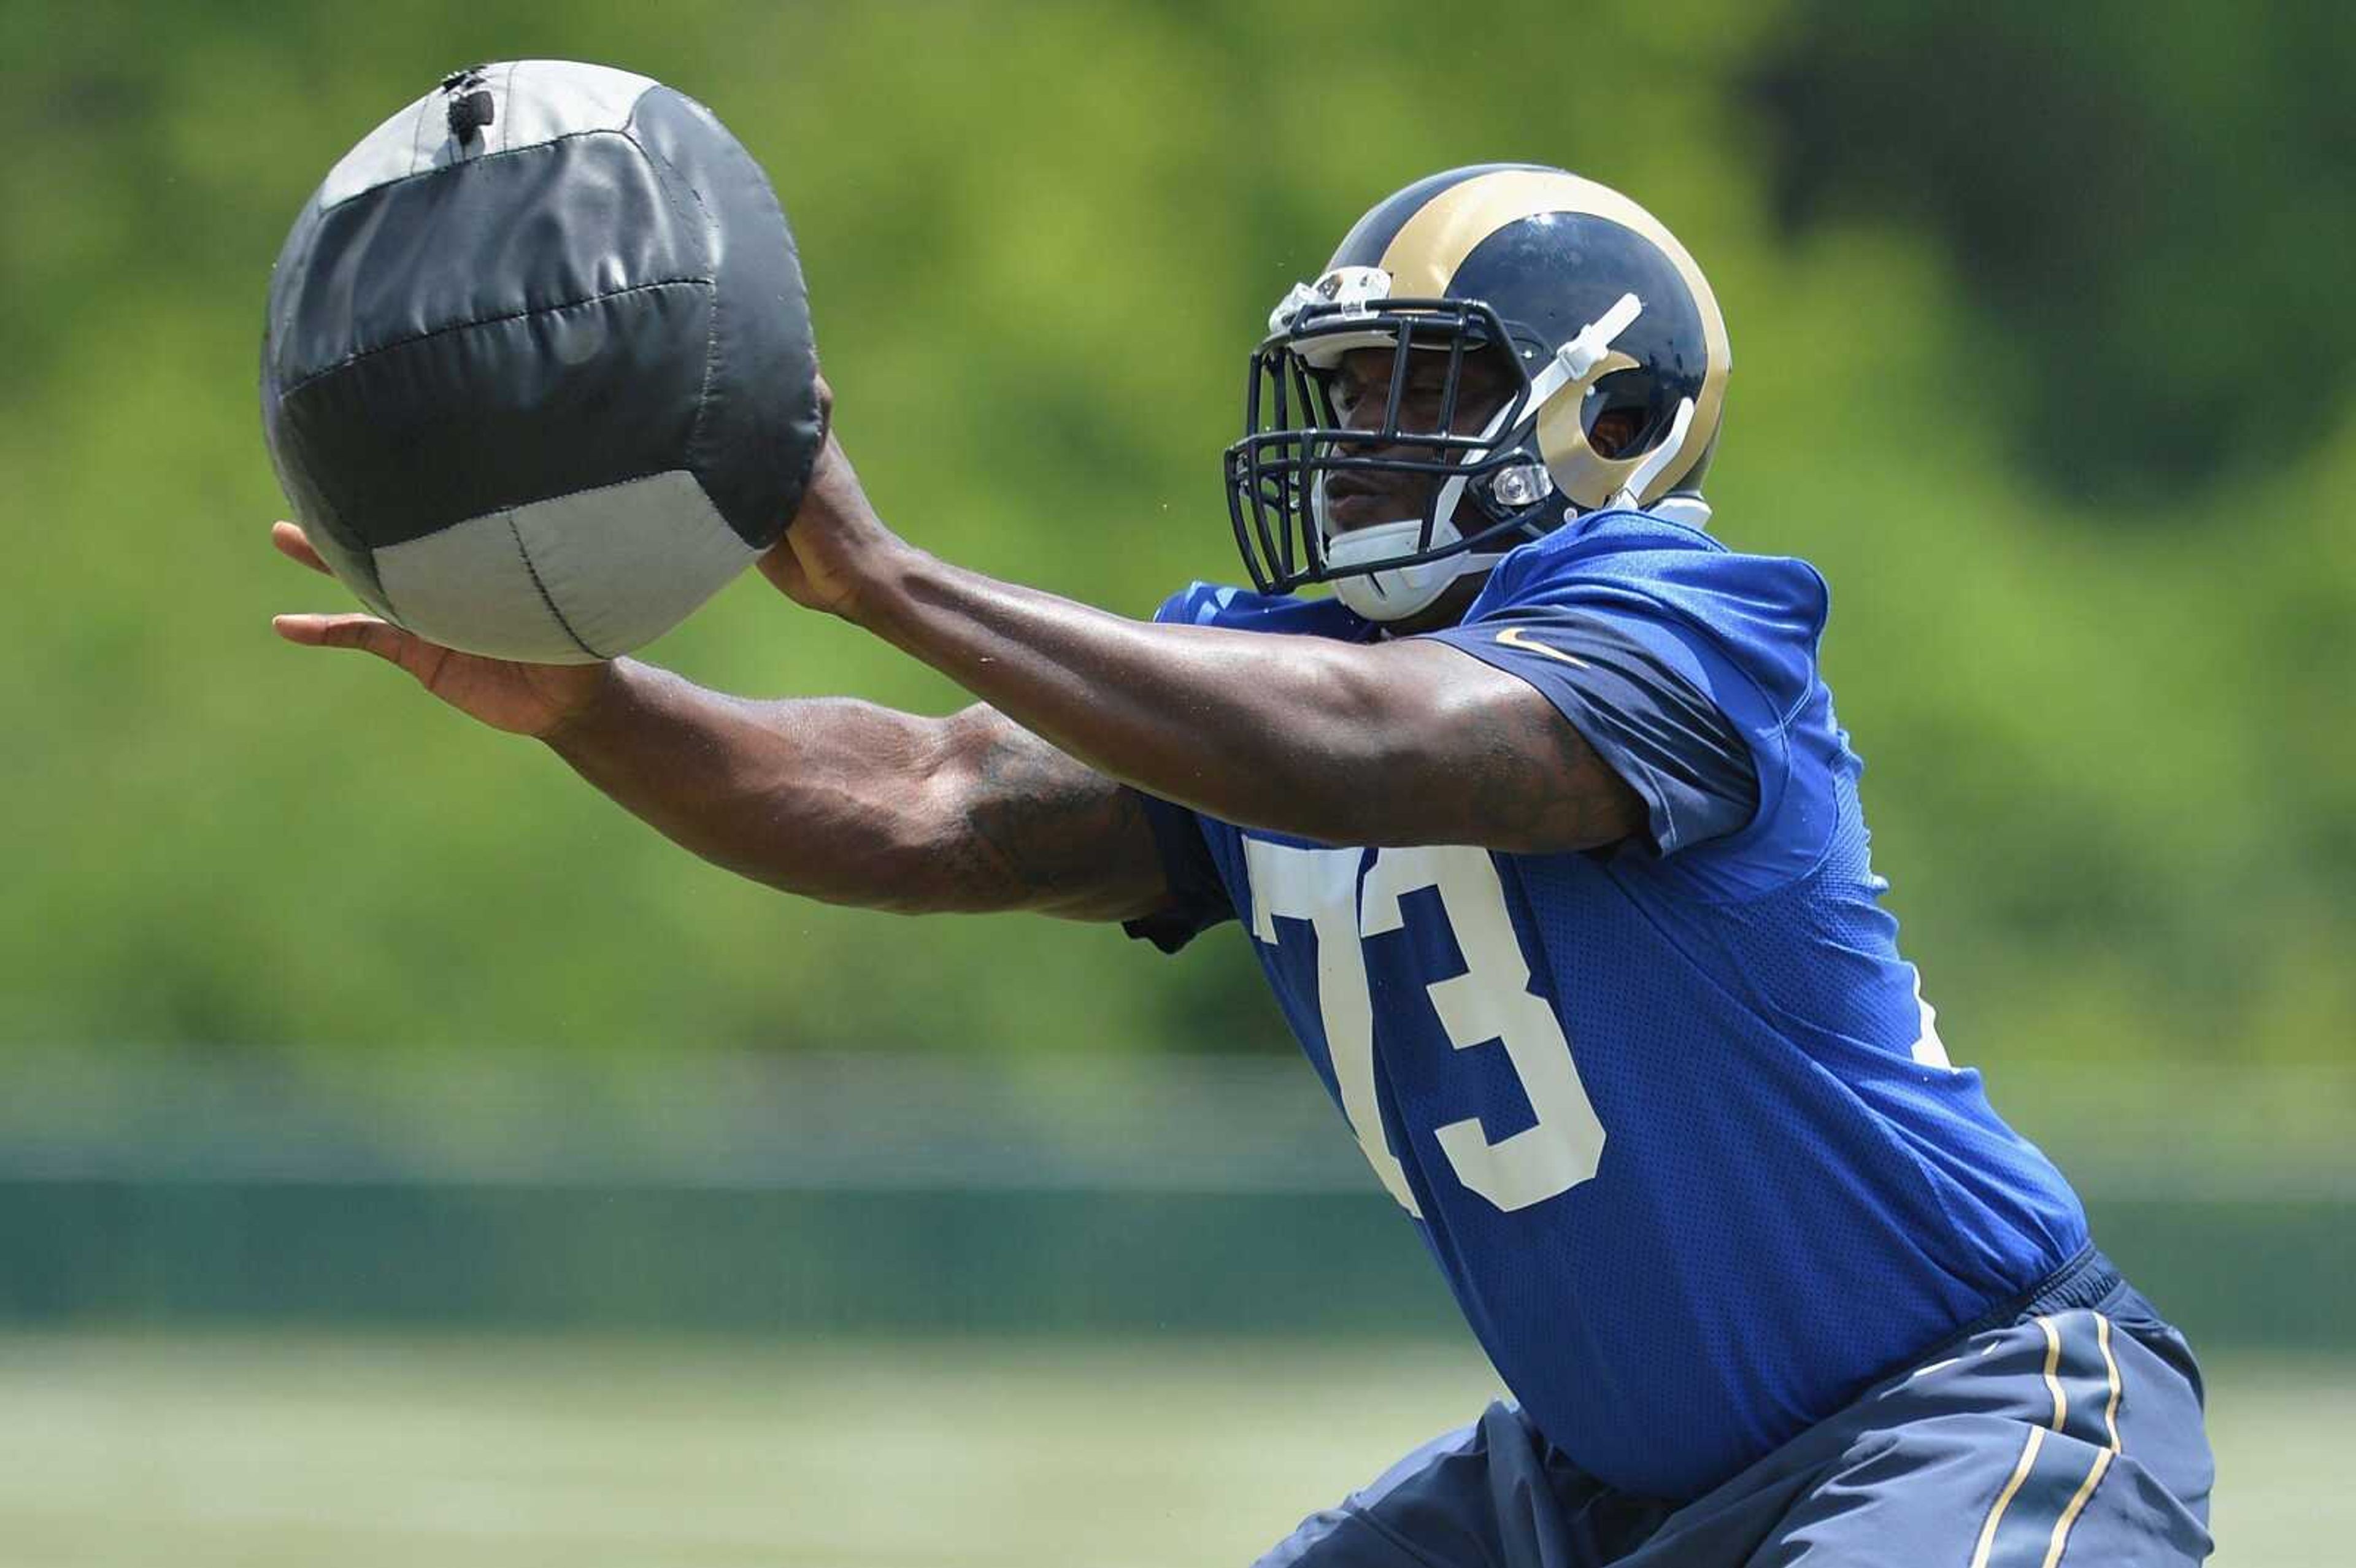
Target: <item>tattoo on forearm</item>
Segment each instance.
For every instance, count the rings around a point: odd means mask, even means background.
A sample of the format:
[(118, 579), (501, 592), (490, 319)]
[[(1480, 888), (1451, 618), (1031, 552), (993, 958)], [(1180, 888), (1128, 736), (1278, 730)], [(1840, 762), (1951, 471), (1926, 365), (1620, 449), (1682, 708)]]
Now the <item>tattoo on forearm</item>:
[(961, 886), (988, 906), (1047, 908), (1061, 912), (1122, 912), (1137, 902), (1159, 870), (1142, 806), (1135, 794), (1025, 731), (1001, 720), (969, 764), (973, 771), (964, 833), (954, 841), (952, 873)]

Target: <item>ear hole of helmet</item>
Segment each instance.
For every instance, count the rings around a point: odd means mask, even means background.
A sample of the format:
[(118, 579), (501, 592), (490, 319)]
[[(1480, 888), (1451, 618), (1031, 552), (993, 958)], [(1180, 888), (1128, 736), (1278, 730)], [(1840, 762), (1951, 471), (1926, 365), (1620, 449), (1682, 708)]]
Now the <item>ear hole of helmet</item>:
[(1659, 406), (1659, 379), (1644, 368), (1620, 370), (1600, 379), (1586, 395), (1580, 406), (1580, 421), (1590, 445), (1599, 455), (1612, 460), (1628, 459), (1648, 452), (1665, 436), (1671, 422)]

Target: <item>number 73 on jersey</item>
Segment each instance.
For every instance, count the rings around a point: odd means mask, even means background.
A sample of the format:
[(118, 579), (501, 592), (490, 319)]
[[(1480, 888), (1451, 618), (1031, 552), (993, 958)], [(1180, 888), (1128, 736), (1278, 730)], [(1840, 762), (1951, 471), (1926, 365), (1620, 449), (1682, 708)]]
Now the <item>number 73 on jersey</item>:
[(1428, 999), (1455, 1051), (1502, 1048), (1535, 1115), (1534, 1125), (1493, 1142), (1476, 1115), (1430, 1129), (1458, 1180), (1504, 1211), (1526, 1209), (1593, 1177), (1606, 1137), (1582, 1084), (1560, 1021), (1547, 1002), (1528, 991), (1530, 975), (1492, 857), (1476, 847), (1380, 848), (1360, 880), (1365, 850), (1283, 845), (1244, 837), (1256, 939), (1278, 946), (1278, 920), (1307, 921), (1315, 933), (1318, 1009), (1343, 1109), (1372, 1168), (1394, 1199), (1419, 1219), (1421, 1211), (1384, 1128), (1375, 1074), (1375, 1034), (1365, 941), (1406, 929), (1405, 896), (1432, 889), (1463, 960), (1462, 972), (1426, 979)]

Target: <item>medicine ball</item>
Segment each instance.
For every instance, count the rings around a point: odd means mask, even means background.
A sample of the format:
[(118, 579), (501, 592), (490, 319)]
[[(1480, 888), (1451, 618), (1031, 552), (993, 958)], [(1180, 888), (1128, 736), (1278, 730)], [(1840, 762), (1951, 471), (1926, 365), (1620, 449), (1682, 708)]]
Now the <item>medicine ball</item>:
[(607, 658), (644, 644), (677, 624), (779, 538), (800, 501), (823, 435), (804, 281), (785, 217), (759, 165), (704, 106), (645, 77), (594, 65), (531, 59), (461, 70), (376, 128), (333, 167), (295, 221), (271, 277), (260, 388), (267, 443), (283, 485), (309, 538), (346, 583), (376, 613), (434, 642), (508, 659), (574, 663)]

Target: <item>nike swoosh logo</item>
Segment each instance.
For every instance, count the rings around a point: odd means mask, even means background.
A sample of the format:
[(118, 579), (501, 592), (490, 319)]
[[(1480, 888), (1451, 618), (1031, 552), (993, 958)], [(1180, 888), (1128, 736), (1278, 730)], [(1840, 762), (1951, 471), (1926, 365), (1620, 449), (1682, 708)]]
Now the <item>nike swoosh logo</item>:
[(1592, 668), (1589, 662), (1558, 649), (1527, 639), (1517, 625), (1499, 631), (1494, 639), (1498, 644), (1539, 655), (1580, 668)]

